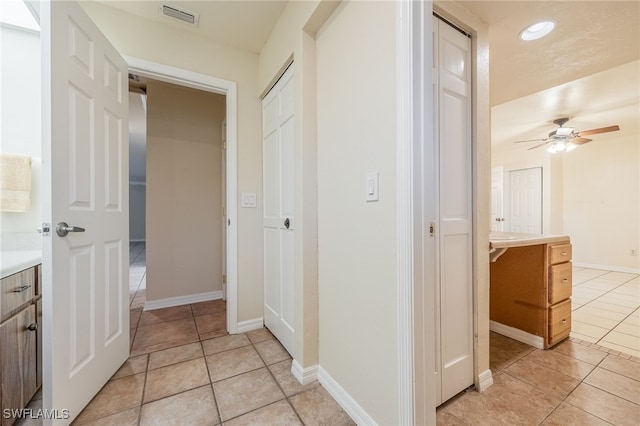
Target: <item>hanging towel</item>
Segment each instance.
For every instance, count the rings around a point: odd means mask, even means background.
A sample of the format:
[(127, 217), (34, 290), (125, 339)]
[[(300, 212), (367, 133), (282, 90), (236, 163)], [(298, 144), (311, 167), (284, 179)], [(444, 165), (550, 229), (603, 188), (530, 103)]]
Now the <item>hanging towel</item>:
[(31, 176), (31, 157), (8, 154), (0, 154), (0, 211), (7, 212), (24, 212), (30, 210)]

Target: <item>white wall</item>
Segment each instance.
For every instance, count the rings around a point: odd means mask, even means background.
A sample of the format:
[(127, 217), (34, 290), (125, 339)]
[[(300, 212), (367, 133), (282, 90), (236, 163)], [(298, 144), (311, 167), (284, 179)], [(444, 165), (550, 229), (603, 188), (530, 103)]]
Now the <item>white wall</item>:
[[(318, 205), (320, 364), (378, 424), (396, 424), (398, 417), (397, 390), (397, 354), (396, 203), (395, 136), (396, 96), (395, 29), (396, 11), (394, 2), (344, 2), (317, 35), (318, 159)], [(379, 172), (380, 202), (365, 202), (366, 176), (368, 172)]]
[(117, 49), (123, 54), (236, 82), (238, 90), (238, 105), (237, 109), (238, 123), (237, 141), (238, 153), (238, 192), (255, 192), (258, 196), (258, 206), (254, 209), (238, 209), (238, 322), (263, 317), (263, 254), (262, 231), (262, 163), (261, 130), (261, 105), (258, 95), (258, 55), (209, 41), (204, 38), (184, 32), (135, 16), (127, 14), (104, 3), (92, 2), (81, 2), (81, 6)]
[(0, 232), (34, 232), (41, 224), (41, 213), (42, 209), (41, 198), (41, 97), (40, 40), (39, 33), (31, 30), (0, 24), (1, 71), (1, 120), (0, 153), (26, 155), (32, 157), (32, 180), (31, 207), (28, 212), (0, 212)]
[(169, 298), (222, 290), (222, 199), (221, 190), (222, 174), (221, 167), (222, 159), (221, 124), (225, 116), (225, 96), (160, 82), (150, 81), (147, 85), (148, 113), (147, 126), (147, 184), (146, 188), (147, 226), (147, 301), (151, 302)]

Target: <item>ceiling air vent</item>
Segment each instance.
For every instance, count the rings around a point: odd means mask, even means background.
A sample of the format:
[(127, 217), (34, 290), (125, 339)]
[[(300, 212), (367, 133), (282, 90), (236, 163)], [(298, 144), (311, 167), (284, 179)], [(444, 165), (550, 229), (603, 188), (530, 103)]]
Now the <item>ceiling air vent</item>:
[(198, 26), (199, 18), (199, 14), (188, 10), (164, 4), (159, 7), (160, 14), (168, 17), (182, 21), (186, 23), (194, 26)]

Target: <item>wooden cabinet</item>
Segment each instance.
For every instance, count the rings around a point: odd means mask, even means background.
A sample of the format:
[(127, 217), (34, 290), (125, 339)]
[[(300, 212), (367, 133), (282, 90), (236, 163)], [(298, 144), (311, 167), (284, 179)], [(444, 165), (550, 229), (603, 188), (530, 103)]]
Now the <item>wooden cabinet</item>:
[[(38, 272), (39, 267), (34, 267), (8, 277), (1, 280), (0, 307), (0, 391), (1, 413), (6, 409), (21, 409), (25, 407), (34, 395), (41, 384), (41, 345), (38, 314), (41, 310), (41, 301), (37, 290)], [(16, 419), (0, 417), (0, 422), (2, 426), (13, 424)]]
[(572, 282), (571, 245), (569, 241), (510, 247), (494, 262), (490, 263), (490, 317), (492, 330), (540, 348), (549, 348), (569, 336), (571, 329), (571, 306)]

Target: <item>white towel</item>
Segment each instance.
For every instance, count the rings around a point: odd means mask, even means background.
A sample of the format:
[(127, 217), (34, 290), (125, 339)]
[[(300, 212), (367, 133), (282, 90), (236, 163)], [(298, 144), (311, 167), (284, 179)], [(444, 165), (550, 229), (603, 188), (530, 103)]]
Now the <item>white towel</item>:
[(31, 157), (8, 154), (0, 154), (0, 211), (7, 212), (24, 212), (30, 210), (31, 176)]

